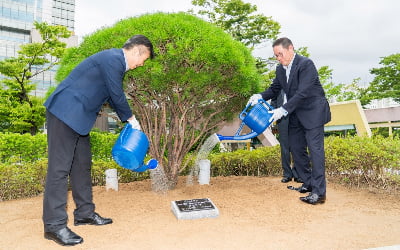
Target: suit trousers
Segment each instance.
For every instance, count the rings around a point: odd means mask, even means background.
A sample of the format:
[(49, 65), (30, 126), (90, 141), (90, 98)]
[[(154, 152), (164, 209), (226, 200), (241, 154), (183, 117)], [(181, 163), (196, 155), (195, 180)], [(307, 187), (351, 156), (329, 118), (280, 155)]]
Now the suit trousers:
[(48, 152), (48, 166), (43, 203), (43, 220), (45, 232), (53, 232), (67, 226), (68, 216), (66, 211), (68, 188), (68, 177), (71, 186), (73, 199), (76, 205), (74, 212), (75, 219), (80, 219), (89, 217), (94, 214), (95, 207), (92, 196), (91, 167), (91, 152), (90, 139), (89, 135), (82, 136), (76, 132), (52, 114), (47, 111), (47, 130)]
[(291, 166), (291, 156), (289, 144), (289, 117), (287, 116), (280, 119), (277, 123), (277, 125), (279, 133), (279, 138), (281, 154), (281, 162), (283, 170), (283, 177), (292, 178), (299, 178), (298, 174), (294, 165), (293, 169)]
[(289, 139), (290, 147), (293, 157), (294, 163), (297, 169), (299, 175), (305, 183), (302, 185), (308, 188), (312, 188), (312, 192), (318, 195), (326, 195), (325, 163), (324, 140), (324, 125), (309, 129), (304, 128), (298, 118), (295, 112), (290, 114), (289, 123)]

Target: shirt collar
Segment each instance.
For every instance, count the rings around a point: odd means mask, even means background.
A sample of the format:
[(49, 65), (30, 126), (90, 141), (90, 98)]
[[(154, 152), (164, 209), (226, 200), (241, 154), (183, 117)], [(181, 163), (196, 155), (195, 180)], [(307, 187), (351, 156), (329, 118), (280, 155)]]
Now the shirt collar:
[(294, 53), (293, 57), (290, 63), (288, 64), (290, 65), (284, 66), (282, 67), (286, 70), (290, 69), (288, 70), (290, 70), (292, 66), (294, 59), (296, 55), (296, 53)]
[(126, 64), (126, 68), (125, 72), (129, 70), (129, 65), (128, 64), (127, 57), (124, 50), (122, 49), (124, 57), (125, 62)]

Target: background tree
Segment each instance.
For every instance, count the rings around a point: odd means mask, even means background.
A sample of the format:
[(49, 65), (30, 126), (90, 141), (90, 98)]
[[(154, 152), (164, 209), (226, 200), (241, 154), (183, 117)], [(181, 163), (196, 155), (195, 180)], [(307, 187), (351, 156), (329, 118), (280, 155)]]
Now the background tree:
[(35, 22), (34, 25), (41, 35), (42, 41), (38, 42), (21, 45), (17, 57), (7, 58), (0, 62), (0, 73), (5, 77), (1, 79), (0, 98), (0, 131), (23, 133), (29, 132), (35, 135), (38, 131), (39, 127), (43, 125), (45, 118), (45, 109), (43, 106), (43, 99), (29, 95), (31, 91), (36, 89), (36, 85), (31, 82), (32, 77), (50, 69), (58, 63), (65, 50), (66, 44), (60, 41), (60, 38), (67, 38), (72, 34), (64, 26), (52, 26), (45, 23), (41, 23)]
[(393, 54), (382, 58), (379, 64), (383, 66), (379, 68), (371, 68), (370, 73), (376, 76), (364, 92), (360, 102), (364, 105), (369, 103), (372, 99), (393, 98), (396, 102), (400, 103), (400, 54)]
[(181, 13), (170, 14), (156, 13), (123, 20), (117, 23), (112, 27), (100, 30), (91, 35), (86, 37), (78, 48), (71, 49), (63, 59), (61, 67), (57, 75), (57, 79), (63, 79), (74, 66), (86, 57), (99, 51), (113, 47), (121, 47), (128, 38), (135, 34), (142, 34), (148, 37), (152, 41), (157, 55), (155, 59), (146, 62), (145, 66), (128, 72), (124, 79), (134, 112), (144, 131), (150, 139), (150, 155), (158, 159), (168, 179), (170, 188), (176, 186), (178, 174), (187, 167), (188, 163), (184, 158), (195, 144), (211, 135), (225, 121), (237, 115), (244, 106), (249, 96), (256, 91), (260, 80), (250, 50), (217, 27), (189, 14)]
[[(192, 4), (198, 7), (197, 15), (214, 24), (220, 27), (232, 36), (236, 40), (241, 42), (252, 50), (257, 46), (266, 46), (262, 43), (275, 40), (280, 32), (280, 24), (272, 19), (271, 17), (267, 17), (262, 14), (257, 14), (257, 6), (249, 3), (245, 3), (241, 0), (192, 0)], [(256, 66), (260, 74), (269, 74), (272, 62), (270, 58), (256, 57)], [(194, 9), (188, 12), (195, 13)]]
[(203, 17), (208, 21), (220, 27), (231, 35), (236, 40), (251, 48), (266, 41), (276, 39), (280, 29), (280, 23), (273, 21), (271, 17), (267, 17), (262, 14), (254, 14), (257, 10), (257, 6), (249, 3), (245, 3), (240, 0), (192, 0), (192, 4), (201, 8), (197, 13), (198, 15)]

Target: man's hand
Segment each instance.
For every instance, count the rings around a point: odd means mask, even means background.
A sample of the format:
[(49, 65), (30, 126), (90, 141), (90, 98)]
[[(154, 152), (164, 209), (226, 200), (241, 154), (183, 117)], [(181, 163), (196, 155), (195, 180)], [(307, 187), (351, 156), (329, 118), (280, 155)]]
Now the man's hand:
[(279, 107), (281, 108), (275, 109), (274, 110), (267, 112), (273, 115), (271, 117), (269, 120), (269, 122), (276, 121), (282, 118), (282, 117), (287, 115), (288, 113), (283, 107)]
[(253, 94), (250, 98), (246, 106), (250, 104), (252, 105), (250, 106), (253, 106), (258, 103), (258, 100), (261, 99), (262, 99), (262, 98), (261, 94)]
[(134, 115), (132, 117), (128, 119), (128, 121), (131, 125), (133, 129), (141, 130), (141, 127), (139, 123), (136, 119)]

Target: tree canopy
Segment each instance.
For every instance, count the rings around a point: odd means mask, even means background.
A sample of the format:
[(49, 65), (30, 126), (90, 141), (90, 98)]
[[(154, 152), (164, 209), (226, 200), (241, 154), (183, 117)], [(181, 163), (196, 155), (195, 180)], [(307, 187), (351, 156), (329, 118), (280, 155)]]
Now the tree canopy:
[(256, 14), (257, 6), (249, 3), (245, 3), (241, 0), (192, 0), (192, 4), (203, 8), (197, 12), (197, 14), (206, 18), (206, 20), (220, 27), (227, 32), (232, 35), (233, 38), (252, 48), (256, 45), (272, 39), (272, 40), (276, 39), (280, 29), (280, 24), (272, 19), (273, 18), (265, 16), (262, 14)]
[(121, 20), (112, 27), (104, 28), (86, 37), (79, 47), (70, 50), (63, 60), (57, 77), (61, 80), (81, 61), (88, 56), (102, 50), (114, 47), (121, 47), (130, 36), (140, 34), (147, 36), (153, 43), (156, 55), (155, 59), (146, 62), (144, 66), (128, 72), (124, 80), (133, 110), (143, 129), (151, 141), (150, 154), (159, 160), (173, 187), (176, 183), (178, 174), (188, 165), (184, 158), (195, 145), (212, 133), (225, 121), (237, 115), (244, 106), (249, 96), (258, 90), (260, 77), (255, 66), (255, 61), (249, 49), (219, 28), (195, 16), (183, 13), (154, 13)]
[(372, 68), (370, 71), (371, 74), (375, 75), (375, 77), (363, 94), (362, 100), (361, 100), (363, 104), (368, 104), (372, 99), (393, 98), (396, 102), (400, 103), (400, 54), (398, 53), (381, 58), (381, 61), (378, 63), (383, 66), (376, 68)]

